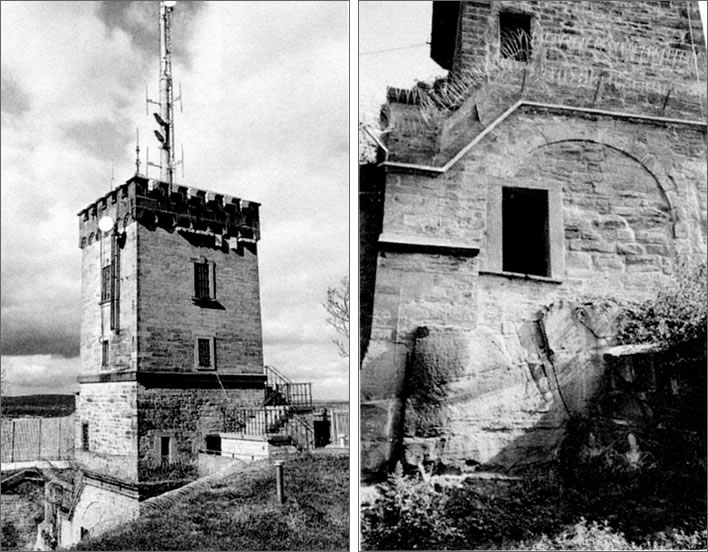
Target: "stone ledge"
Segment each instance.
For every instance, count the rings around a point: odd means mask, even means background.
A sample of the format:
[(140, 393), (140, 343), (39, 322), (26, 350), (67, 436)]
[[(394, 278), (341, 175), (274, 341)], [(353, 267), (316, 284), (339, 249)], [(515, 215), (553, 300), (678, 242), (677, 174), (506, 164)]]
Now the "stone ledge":
[(512, 272), (498, 271), (480, 270), (479, 272), (480, 276), (484, 275), (502, 277), (509, 279), (520, 280), (527, 280), (545, 283), (562, 284), (563, 280), (555, 278), (537, 275), (525, 274)]
[(460, 242), (455, 242), (448, 240), (423, 236), (384, 234), (380, 236), (378, 241), (379, 249), (384, 251), (399, 252), (422, 253), (475, 257), (479, 254), (479, 248), (470, 246), (466, 243)]
[(205, 373), (187, 372), (142, 372), (130, 371), (128, 372), (116, 372), (79, 376), (78, 382), (82, 384), (117, 382), (129, 382), (134, 381), (148, 388), (175, 388), (226, 389), (262, 389), (267, 377), (263, 374), (218, 374), (214, 372)]

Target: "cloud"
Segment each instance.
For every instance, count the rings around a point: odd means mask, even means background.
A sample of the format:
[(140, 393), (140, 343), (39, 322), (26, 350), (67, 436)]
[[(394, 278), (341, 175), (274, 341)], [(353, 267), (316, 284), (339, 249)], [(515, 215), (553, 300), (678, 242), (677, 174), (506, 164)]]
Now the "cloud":
[(48, 355), (26, 355), (22, 356), (3, 356), (0, 360), (7, 371), (7, 382), (3, 384), (4, 392), (10, 395), (18, 395), (52, 393), (59, 394), (72, 394), (79, 390), (77, 380), (79, 373), (79, 357), (59, 358)]
[[(180, 2), (176, 6), (173, 33), (175, 48), (174, 73), (184, 92), (184, 113), (176, 115), (176, 144), (185, 149), (185, 184), (261, 202), (263, 236), (259, 248), (262, 312), (266, 360), (294, 377), (313, 376), (315, 396), (331, 392), (343, 399), (347, 388), (346, 364), (330, 341), (321, 303), (326, 289), (348, 272), (348, 69), (347, 6), (346, 2)], [(156, 3), (132, 2), (3, 2), (1, 8), (3, 96), (2, 139), (1, 243), (2, 251), (2, 312), (0, 346), (3, 355), (43, 355), (46, 370), (77, 354), (80, 313), (80, 257), (77, 212), (109, 189), (113, 164), (118, 184), (134, 173), (136, 125), (140, 127), (143, 172), (147, 145), (153, 162), (158, 160), (151, 115), (145, 116), (145, 83), (157, 95)], [(317, 382), (326, 376), (331, 379), (321, 389)]]

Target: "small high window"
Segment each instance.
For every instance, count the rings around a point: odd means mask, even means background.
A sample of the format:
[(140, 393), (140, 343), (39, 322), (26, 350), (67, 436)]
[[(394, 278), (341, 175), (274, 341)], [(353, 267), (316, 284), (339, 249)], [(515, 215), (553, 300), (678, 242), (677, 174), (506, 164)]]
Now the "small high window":
[(208, 337), (197, 337), (195, 345), (195, 360), (196, 368), (200, 370), (211, 370), (215, 369), (214, 346), (214, 338)]
[(194, 299), (201, 301), (212, 301), (216, 299), (215, 286), (215, 266), (213, 262), (209, 262), (205, 260), (201, 260), (194, 263)]
[(89, 450), (89, 422), (82, 422), (81, 429), (81, 440), (82, 450), (87, 451)]
[(544, 276), (550, 276), (550, 261), (548, 203), (548, 191), (540, 189), (512, 188), (502, 188), (502, 239), (503, 271), (524, 274)]
[(499, 19), (500, 45), (500, 53), (503, 58), (513, 59), (517, 61), (528, 62), (531, 60), (531, 16), (527, 14), (511, 12), (499, 12)]
[(111, 301), (111, 265), (107, 265), (102, 268), (101, 277), (101, 302), (107, 302)]
[(160, 452), (160, 457), (162, 462), (171, 462), (171, 438), (168, 436), (161, 436), (159, 440)]
[(101, 342), (101, 367), (105, 369), (108, 365), (109, 355), (109, 340), (105, 340)]

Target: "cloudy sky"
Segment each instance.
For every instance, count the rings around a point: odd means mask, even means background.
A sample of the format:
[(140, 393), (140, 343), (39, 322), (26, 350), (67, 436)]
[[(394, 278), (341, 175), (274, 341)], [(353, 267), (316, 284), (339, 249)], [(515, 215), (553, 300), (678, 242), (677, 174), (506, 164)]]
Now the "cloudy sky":
[[(337, 355), (321, 303), (327, 289), (348, 273), (349, 174), (347, 2), (177, 2), (173, 27), (173, 73), (183, 90), (185, 113), (176, 115), (176, 146), (184, 145), (186, 173), (178, 182), (261, 202), (262, 240), (259, 247), (265, 360), (298, 381), (312, 381), (315, 398), (348, 398), (348, 363)], [(142, 158), (149, 144), (151, 160), (157, 161), (158, 149), (152, 134), (154, 123), (145, 113), (145, 85), (156, 98), (158, 86), (158, 2), (1, 2), (2, 141), (1, 240), (2, 255), (1, 290), (2, 307), (0, 351), (12, 394), (78, 391), (80, 259), (77, 212), (110, 189), (113, 166), (117, 185), (133, 175), (136, 126), (140, 128)]]

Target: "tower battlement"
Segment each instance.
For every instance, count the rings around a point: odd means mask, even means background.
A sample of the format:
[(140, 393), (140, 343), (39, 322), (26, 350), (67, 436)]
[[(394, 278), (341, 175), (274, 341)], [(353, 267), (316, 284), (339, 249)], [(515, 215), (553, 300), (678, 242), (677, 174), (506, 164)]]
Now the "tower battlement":
[(259, 203), (209, 191), (155, 180), (135, 175), (124, 184), (112, 190), (79, 212), (79, 245), (82, 249), (96, 240), (100, 234), (98, 223), (104, 216), (109, 216), (116, 222), (119, 233), (132, 221), (138, 221), (149, 229), (160, 227), (169, 231), (179, 230), (198, 233), (205, 236), (238, 242), (254, 243), (260, 240)]

